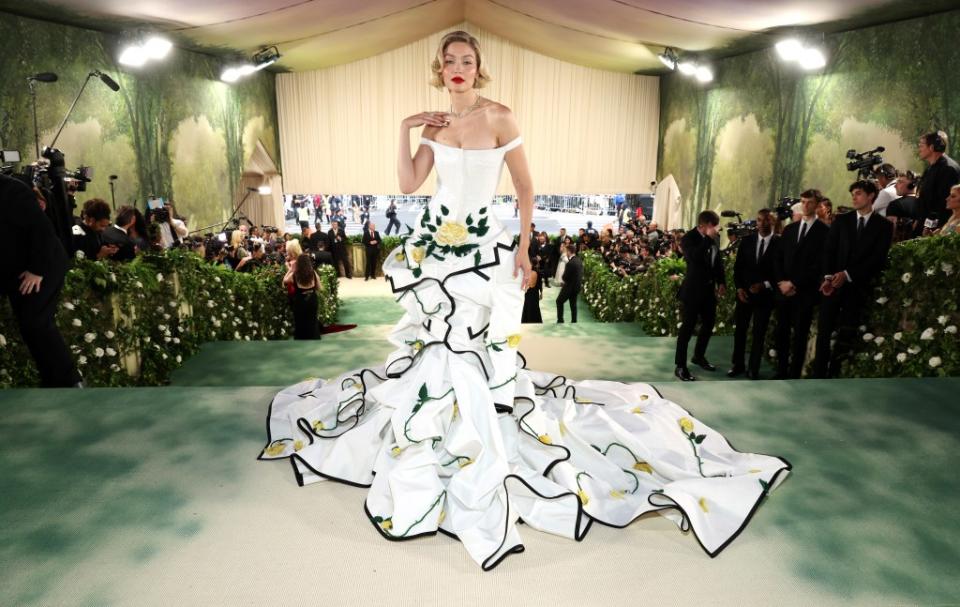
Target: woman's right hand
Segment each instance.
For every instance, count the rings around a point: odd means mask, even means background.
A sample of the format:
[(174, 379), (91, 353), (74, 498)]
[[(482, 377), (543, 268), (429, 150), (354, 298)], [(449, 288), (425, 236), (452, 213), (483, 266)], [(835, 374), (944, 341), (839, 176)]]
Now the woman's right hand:
[(445, 127), (449, 125), (449, 114), (442, 112), (422, 112), (405, 118), (402, 122), (402, 125), (407, 128), (414, 128), (427, 125), (425, 126)]

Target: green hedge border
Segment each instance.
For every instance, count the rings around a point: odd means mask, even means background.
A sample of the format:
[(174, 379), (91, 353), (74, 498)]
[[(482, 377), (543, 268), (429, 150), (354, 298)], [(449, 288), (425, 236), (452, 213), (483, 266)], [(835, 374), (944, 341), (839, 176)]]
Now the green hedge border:
[[(240, 273), (208, 263), (190, 251), (174, 250), (162, 253), (142, 255), (128, 264), (77, 260), (66, 276), (57, 321), (87, 386), (152, 386), (168, 384), (172, 371), (207, 341), (288, 339), (292, 332), (292, 315), (282, 281), (284, 266), (267, 266), (252, 273)], [(39, 379), (29, 353), (22, 341), (6, 297), (0, 303), (0, 387), (36, 387)], [(320, 319), (325, 325), (335, 322), (338, 310), (337, 277), (331, 267), (321, 267)], [(139, 367), (139, 375), (131, 376), (126, 370)]]

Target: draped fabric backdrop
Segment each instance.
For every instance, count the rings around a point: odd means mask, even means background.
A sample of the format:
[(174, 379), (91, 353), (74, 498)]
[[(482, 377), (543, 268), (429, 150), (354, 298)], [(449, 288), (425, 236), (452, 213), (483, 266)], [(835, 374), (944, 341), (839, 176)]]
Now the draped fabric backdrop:
[[(512, 108), (519, 121), (536, 194), (646, 192), (656, 172), (659, 119), (659, 78), (603, 71), (556, 60), (519, 47), (465, 22), (408, 45), (361, 61), (310, 72), (277, 75), (278, 112), (285, 193), (344, 193), (397, 194), (396, 159), (401, 119), (421, 111), (449, 109), (449, 96), (429, 86), (429, 66), (443, 33), (461, 28), (479, 38), (484, 62), (493, 79), (481, 93)], [(497, 192), (513, 193), (507, 170)], [(418, 192), (433, 193), (435, 180), (432, 175)], [(417, 148), (420, 128), (411, 133), (411, 151)]]

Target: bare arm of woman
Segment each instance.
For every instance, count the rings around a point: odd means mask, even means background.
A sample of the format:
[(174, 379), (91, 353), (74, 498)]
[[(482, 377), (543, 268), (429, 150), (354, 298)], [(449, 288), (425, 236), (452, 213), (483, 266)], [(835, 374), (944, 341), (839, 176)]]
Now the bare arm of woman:
[[(510, 173), (517, 197), (519, 207), (520, 231), (519, 249), (515, 257), (514, 277), (521, 272), (523, 279), (521, 283), (525, 289), (532, 271), (528, 252), (529, 246), (529, 227), (532, 221), (534, 192), (528, 165), (522, 144), (506, 153), (505, 160)], [(519, 127), (513, 114), (508, 108), (502, 106), (496, 117), (495, 126), (499, 142), (503, 144), (512, 141), (520, 135)]]
[(415, 155), (411, 157), (410, 146), (410, 130), (425, 125), (423, 136), (433, 136), (441, 127), (446, 125), (447, 115), (441, 112), (422, 112), (404, 119), (401, 123), (398, 157), (398, 177), (400, 189), (403, 194), (409, 194), (415, 191), (422, 185), (433, 166), (433, 151), (429, 146), (423, 145), (419, 146)]

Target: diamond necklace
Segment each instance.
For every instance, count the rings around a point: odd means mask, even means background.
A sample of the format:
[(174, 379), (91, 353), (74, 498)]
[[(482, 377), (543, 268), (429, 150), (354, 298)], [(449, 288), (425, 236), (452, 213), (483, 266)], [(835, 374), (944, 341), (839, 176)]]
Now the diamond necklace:
[(459, 119), (462, 118), (479, 105), (482, 96), (478, 94), (476, 101), (472, 105), (468, 107), (459, 114), (454, 112), (451, 104), (449, 113), (454, 117)]

